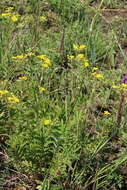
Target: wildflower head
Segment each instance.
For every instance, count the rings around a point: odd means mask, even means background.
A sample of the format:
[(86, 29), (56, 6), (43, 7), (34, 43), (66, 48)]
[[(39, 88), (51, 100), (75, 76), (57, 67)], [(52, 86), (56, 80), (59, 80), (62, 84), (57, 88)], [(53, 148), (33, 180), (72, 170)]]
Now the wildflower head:
[(67, 55), (68, 60), (73, 60), (75, 57), (72, 55)]
[(46, 125), (47, 125), (51, 124), (51, 120), (43, 120), (43, 124)]
[(104, 115), (110, 115), (112, 114), (108, 111), (104, 111)]
[(0, 17), (4, 18), (5, 16), (5, 18), (11, 16), (11, 13), (9, 12), (4, 12), (6, 13), (2, 13), (0, 16)]
[(9, 91), (7, 90), (0, 90), (0, 95), (4, 95), (9, 93)]
[(121, 88), (127, 90), (127, 84), (126, 83), (122, 83), (121, 86)]
[(18, 80), (27, 80), (29, 78), (26, 76), (21, 76), (21, 78), (20, 76)]
[(84, 60), (83, 65), (84, 68), (87, 68), (89, 66), (89, 62), (86, 58), (86, 60)]
[(46, 55), (44, 54), (40, 55), (39, 55), (36, 57), (42, 60), (46, 58)]
[(21, 60), (25, 58), (26, 58), (26, 56), (22, 54), (23, 55), (12, 56), (12, 59), (17, 60)]
[(39, 90), (41, 92), (43, 92), (47, 90), (43, 87), (40, 87)]
[(73, 44), (73, 49), (76, 51), (81, 51), (86, 49), (87, 47), (84, 45), (77, 45)]
[(17, 22), (18, 20), (18, 16), (14, 15), (12, 17), (11, 15), (11, 19), (13, 22)]
[(41, 21), (39, 22), (43, 22), (43, 23), (47, 21), (47, 18), (44, 16), (40, 16), (39, 20)]
[(112, 88), (114, 89), (118, 89), (121, 88), (117, 85), (113, 85)]
[(49, 68), (49, 65), (46, 63), (45, 63), (41, 65), (43, 66), (41, 67), (48, 68)]
[(104, 78), (103, 74), (97, 73), (92, 73), (93, 76), (98, 79), (104, 79)]
[(92, 70), (92, 72), (94, 72), (98, 70), (98, 67), (93, 67)]
[(14, 8), (15, 7), (7, 7), (5, 11), (8, 12), (12, 12)]
[(11, 103), (19, 103), (20, 101), (17, 97), (13, 95), (14, 96), (11, 96), (7, 97), (8, 102)]
[(82, 61), (85, 57), (85, 55), (83, 54), (78, 54), (75, 59), (78, 61)]

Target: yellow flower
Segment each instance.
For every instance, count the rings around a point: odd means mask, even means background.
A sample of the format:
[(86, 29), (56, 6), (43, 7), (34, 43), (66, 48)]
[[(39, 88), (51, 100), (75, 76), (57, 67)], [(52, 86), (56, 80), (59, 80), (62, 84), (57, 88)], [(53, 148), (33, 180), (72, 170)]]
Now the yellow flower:
[(89, 66), (89, 63), (87, 59), (83, 62), (83, 67), (86, 68)]
[(46, 55), (41, 55), (37, 56), (37, 58), (41, 59), (42, 63), (43, 62), (42, 66), (46, 68), (47, 68), (52, 65), (51, 60), (49, 58), (48, 59)]
[(49, 66), (49, 65), (45, 63), (41, 65), (43, 66), (41, 67), (48, 68)]
[(78, 45), (80, 46), (73, 44), (73, 49), (76, 51), (81, 51), (87, 48), (85, 45)]
[(113, 85), (112, 88), (117, 89), (121, 88), (120, 87), (116, 85)]
[(13, 22), (17, 22), (18, 20), (18, 16), (15, 16), (15, 15), (11, 17), (11, 19)]
[(13, 7), (7, 7), (6, 10), (6, 12), (13, 12), (11, 11), (15, 8)]
[(18, 80), (27, 80), (29, 78), (26, 76), (21, 76), (21, 78), (20, 76)]
[(78, 61), (80, 61), (84, 59), (85, 58), (84, 54), (78, 54), (75, 59)]
[(110, 115), (112, 114), (108, 111), (104, 111), (104, 115)]
[(45, 58), (43, 61), (44, 63), (50, 66), (51, 66), (51, 62), (49, 58)]
[(104, 76), (103, 75), (99, 73), (95, 73), (95, 75), (94, 76), (98, 79), (104, 79)]
[(44, 125), (48, 125), (51, 124), (51, 120), (44, 120), (43, 123)]
[(7, 99), (9, 103), (17, 103), (21, 101), (17, 98), (17, 97), (13, 95), (13, 96), (8, 97)]
[(11, 16), (11, 13), (3, 13), (2, 12), (1, 17), (6, 17)]
[(98, 67), (93, 67), (92, 69), (92, 73), (93, 72), (98, 70)]
[(72, 55), (67, 55), (67, 58), (70, 60), (74, 59), (74, 56)]
[(79, 48), (79, 50), (83, 50), (87, 48), (85, 45), (80, 45)]
[(73, 44), (73, 49), (77, 51), (78, 49), (78, 45)]
[(38, 55), (37, 58), (41, 59), (45, 59), (46, 57), (46, 55), (44, 54), (40, 55)]
[(39, 91), (42, 92), (46, 91), (46, 89), (42, 87), (41, 88), (40, 86)]
[(12, 59), (24, 59), (26, 56), (22, 54), (23, 55), (13, 56), (12, 55)]
[(40, 19), (39, 17), (40, 22), (46, 22), (47, 20), (48, 19), (44, 16), (40, 16)]
[(122, 83), (121, 86), (123, 88), (127, 89), (127, 84)]
[(4, 95), (9, 93), (9, 91), (7, 90), (0, 90), (0, 95)]

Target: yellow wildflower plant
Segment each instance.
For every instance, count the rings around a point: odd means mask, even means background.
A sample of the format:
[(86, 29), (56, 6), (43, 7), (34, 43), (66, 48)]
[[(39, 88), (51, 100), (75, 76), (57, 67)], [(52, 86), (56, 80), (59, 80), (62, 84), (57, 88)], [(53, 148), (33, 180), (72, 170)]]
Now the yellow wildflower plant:
[(108, 111), (104, 111), (104, 113), (102, 114), (106, 115), (110, 115), (112, 114)]
[(44, 16), (40, 16), (39, 18), (40, 22), (44, 22), (43, 23), (47, 21), (47, 18)]
[(47, 57), (45, 54), (41, 54), (43, 55), (38, 55), (37, 58), (38, 58), (43, 62), (42, 66), (45, 68), (47, 68), (51, 66), (52, 64), (50, 59), (48, 58)]
[(7, 97), (8, 102), (11, 103), (19, 103), (20, 101), (17, 97), (13, 95), (14, 96), (11, 96)]
[(47, 125), (51, 124), (51, 120), (43, 120), (43, 122), (41, 122), (45, 125)]
[(0, 95), (4, 95), (9, 93), (9, 91), (7, 90), (0, 90)]
[(12, 17), (11, 15), (11, 19), (13, 22), (17, 22), (18, 20), (18, 16), (14, 15)]

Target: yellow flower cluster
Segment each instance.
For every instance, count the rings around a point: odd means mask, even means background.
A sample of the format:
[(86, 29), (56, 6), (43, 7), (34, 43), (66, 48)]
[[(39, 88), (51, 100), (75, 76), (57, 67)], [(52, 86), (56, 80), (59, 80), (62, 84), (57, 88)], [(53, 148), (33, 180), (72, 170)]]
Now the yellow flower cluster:
[(10, 7), (6, 8), (5, 12), (4, 12), (0, 14), (0, 18), (10, 18), (13, 22), (17, 22), (19, 17), (19, 15), (17, 14), (15, 14), (12, 12), (14, 8), (13, 7)]
[(15, 56), (12, 56), (12, 59), (16, 60), (14, 61), (18, 61), (28, 58), (26, 57), (35, 56), (35, 54), (31, 52), (29, 53), (23, 54)]
[(12, 56), (12, 59), (17, 62), (19, 62), (29, 57), (34, 56), (40, 60), (41, 60), (42, 64), (43, 62), (42, 67), (47, 68), (51, 66), (52, 64), (51, 60), (47, 57), (48, 56), (44, 54), (36, 56), (34, 53), (30, 52), (30, 53), (23, 54), (15, 56)]
[[(8, 103), (16, 103), (20, 102), (19, 98), (18, 98), (7, 90), (0, 90), (0, 97), (4, 98), (6, 98), (4, 99), (8, 101)], [(3, 97), (4, 95), (8, 95), (4, 97)]]
[(37, 58), (41, 60), (43, 62), (42, 67), (47, 68), (51, 66), (52, 64), (50, 59), (44, 54), (40, 55), (38, 55)]
[(114, 89), (123, 90), (127, 90), (127, 84), (121, 83), (123, 84), (117, 85), (113, 85), (112, 88)]
[[(83, 68), (87, 68), (89, 65), (89, 61), (84, 54), (79, 52), (77, 55), (77, 52), (75, 56), (73, 55), (69, 55), (67, 56), (68, 60), (73, 61), (77, 61), (81, 63)], [(73, 49), (76, 51), (81, 51), (86, 49), (87, 47), (84, 45), (79, 45), (73, 44)]]
[(66, 56), (68, 57), (68, 60), (73, 61), (73, 60), (76, 61), (81, 62), (81, 63), (83, 67), (83, 68), (87, 68), (89, 65), (89, 61), (85, 56), (84, 54), (80, 53), (75, 56), (71, 55)]
[(73, 44), (73, 49), (76, 51), (81, 51), (86, 49), (87, 47), (84, 45), (79, 45)]

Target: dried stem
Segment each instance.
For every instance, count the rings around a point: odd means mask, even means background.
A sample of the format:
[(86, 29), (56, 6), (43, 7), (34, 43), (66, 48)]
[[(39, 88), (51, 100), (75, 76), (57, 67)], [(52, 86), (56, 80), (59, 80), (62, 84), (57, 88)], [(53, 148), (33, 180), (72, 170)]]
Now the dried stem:
[(121, 97), (118, 110), (117, 115), (117, 120), (116, 127), (119, 128), (120, 128), (121, 123), (122, 119), (123, 110), (125, 101), (125, 93), (123, 92), (121, 96)]

